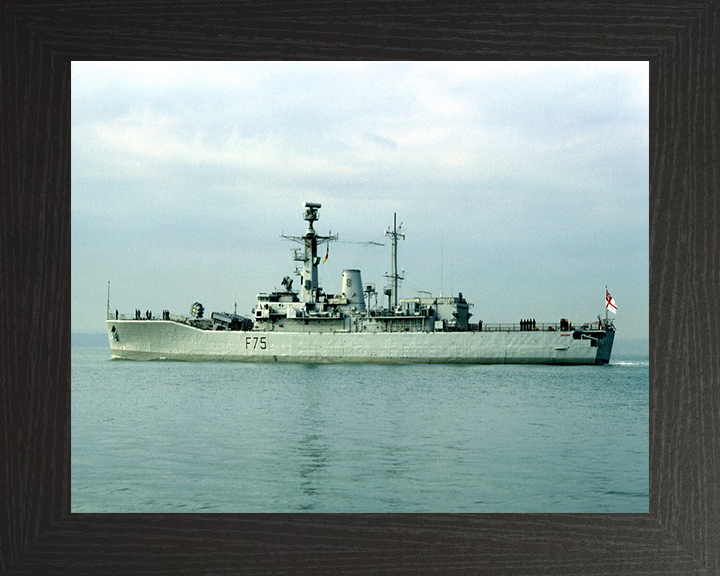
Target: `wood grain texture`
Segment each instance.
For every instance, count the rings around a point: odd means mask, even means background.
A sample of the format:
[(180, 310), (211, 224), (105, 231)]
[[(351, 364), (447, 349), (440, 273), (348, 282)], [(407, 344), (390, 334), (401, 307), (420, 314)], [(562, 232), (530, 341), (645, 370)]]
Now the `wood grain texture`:
[[(464, 3), (327, 1), (323, 2), (188, 1), (24, 3), (14, 0), (0, 3), (0, 184), (3, 193), (0, 235), (0, 572), (10, 574), (366, 574), (389, 573), (426, 574), (720, 574), (720, 404), (718, 199), (720, 162), (719, 121), (718, 2), (624, 2)], [(70, 514), (70, 62), (74, 59), (169, 59), (623, 59), (651, 61), (650, 231), (651, 281), (650, 513), (646, 515), (88, 515)]]

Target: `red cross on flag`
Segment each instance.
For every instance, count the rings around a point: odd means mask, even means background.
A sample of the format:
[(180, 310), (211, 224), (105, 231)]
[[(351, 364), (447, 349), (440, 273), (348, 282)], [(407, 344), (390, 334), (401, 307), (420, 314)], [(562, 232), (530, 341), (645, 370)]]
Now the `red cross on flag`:
[(617, 314), (617, 308), (614, 300), (606, 289), (606, 309), (613, 313)]

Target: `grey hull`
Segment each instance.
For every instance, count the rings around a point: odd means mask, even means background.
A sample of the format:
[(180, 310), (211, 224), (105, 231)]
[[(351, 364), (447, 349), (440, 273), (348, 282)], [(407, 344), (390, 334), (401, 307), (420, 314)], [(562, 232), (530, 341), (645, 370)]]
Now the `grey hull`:
[(303, 333), (246, 331), (222, 331), (202, 330), (174, 321), (146, 320), (107, 320), (107, 326), (112, 358), (139, 360), (167, 359), (189, 361), (278, 361), (308, 363), (338, 363), (343, 362), (396, 363), (559, 364), (605, 364), (609, 362), (614, 333), (610, 330), (598, 346), (591, 339), (574, 338), (571, 331), (445, 332), (370, 333), (356, 332)]

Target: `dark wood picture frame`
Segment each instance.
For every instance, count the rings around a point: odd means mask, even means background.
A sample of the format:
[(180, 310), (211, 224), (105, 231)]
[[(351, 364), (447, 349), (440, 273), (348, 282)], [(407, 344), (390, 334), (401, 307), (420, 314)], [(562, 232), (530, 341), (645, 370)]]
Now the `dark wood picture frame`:
[[(323, 3), (157, 0), (140, 3), (111, 1), (47, 4), (5, 0), (0, 9), (0, 274), (0, 572), (11, 574), (205, 574), (304, 573), (659, 574), (720, 574), (720, 355), (717, 351), (720, 278), (718, 239), (720, 20), (717, 0), (682, 2), (646, 1), (503, 3), (356, 2), (333, 0)], [(193, 59), (334, 59), (645, 60), (650, 63), (650, 331), (650, 513), (646, 514), (473, 514), (459, 515), (363, 514), (141, 515), (70, 514), (70, 204), (70, 68), (72, 60)]]

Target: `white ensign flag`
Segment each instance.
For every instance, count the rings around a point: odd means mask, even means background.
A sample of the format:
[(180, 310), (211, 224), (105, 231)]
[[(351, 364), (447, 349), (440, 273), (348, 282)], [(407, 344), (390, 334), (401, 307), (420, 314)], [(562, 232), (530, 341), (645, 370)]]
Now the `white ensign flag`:
[(614, 300), (606, 289), (606, 309), (613, 313), (617, 314), (617, 307)]

